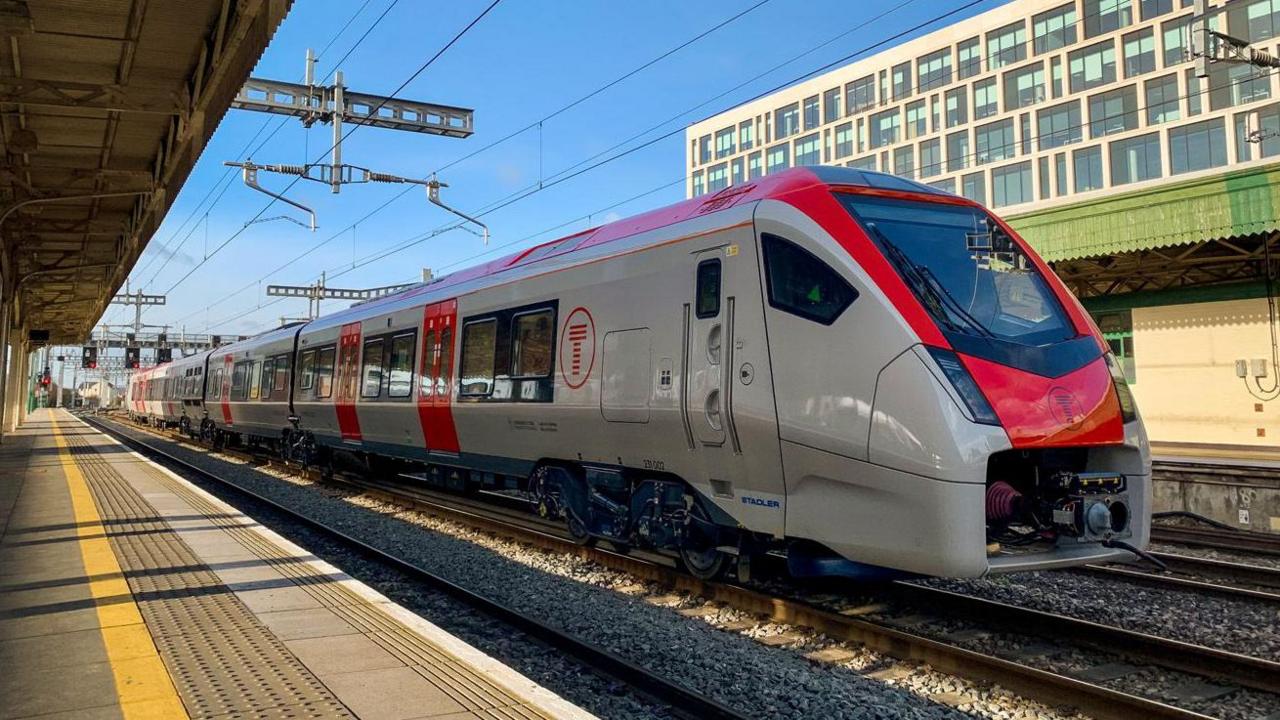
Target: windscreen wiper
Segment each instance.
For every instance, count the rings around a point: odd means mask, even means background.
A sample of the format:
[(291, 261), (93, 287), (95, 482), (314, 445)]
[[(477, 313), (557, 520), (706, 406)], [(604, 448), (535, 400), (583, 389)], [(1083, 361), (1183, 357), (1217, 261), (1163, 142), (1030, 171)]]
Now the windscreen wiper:
[(939, 294), (935, 285), (928, 280), (921, 271), (921, 267), (915, 263), (873, 223), (869, 222), (864, 224), (876, 237), (885, 250), (886, 257), (892, 262), (904, 279), (924, 302), (933, 316), (953, 331), (961, 332), (962, 328), (953, 319), (943, 296)]

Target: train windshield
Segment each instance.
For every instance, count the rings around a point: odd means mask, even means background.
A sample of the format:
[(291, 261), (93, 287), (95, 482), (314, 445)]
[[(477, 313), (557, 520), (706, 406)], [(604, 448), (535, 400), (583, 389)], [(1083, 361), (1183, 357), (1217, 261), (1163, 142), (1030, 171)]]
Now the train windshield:
[(973, 207), (839, 193), (837, 197), (865, 229), (946, 334), (1036, 346), (1068, 340), (1076, 334), (1061, 305), (1029, 257), (984, 209)]

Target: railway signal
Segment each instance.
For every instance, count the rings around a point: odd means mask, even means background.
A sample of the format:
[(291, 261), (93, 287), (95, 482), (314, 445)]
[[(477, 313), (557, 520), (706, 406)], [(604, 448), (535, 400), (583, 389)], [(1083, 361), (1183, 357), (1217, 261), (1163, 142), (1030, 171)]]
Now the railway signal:
[(97, 369), (98, 365), (98, 348), (95, 346), (85, 346), (82, 350), (82, 356), (81, 369)]
[(125, 347), (125, 369), (138, 369), (140, 366), (140, 348), (135, 346)]
[(156, 351), (156, 364), (167, 363), (172, 361), (172, 348), (158, 348)]

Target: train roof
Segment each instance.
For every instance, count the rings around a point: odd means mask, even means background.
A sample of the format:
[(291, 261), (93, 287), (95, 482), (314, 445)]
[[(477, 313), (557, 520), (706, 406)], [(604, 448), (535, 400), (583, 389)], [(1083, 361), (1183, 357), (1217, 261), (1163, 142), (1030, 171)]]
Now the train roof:
[[(924, 184), (884, 173), (831, 166), (802, 166), (766, 176), (746, 184), (729, 187), (712, 194), (686, 200), (517, 251), (491, 261), (473, 266), (397, 293), (351, 306), (313, 321), (304, 330), (329, 328), (369, 315), (393, 310), (424, 295), (450, 296), (449, 290), (492, 276), (553, 258), (569, 259), (567, 256), (639, 234), (760, 200), (778, 198), (819, 184), (836, 186), (857, 187), (948, 197), (956, 196)], [(271, 339), (264, 333), (242, 343), (257, 344)]]

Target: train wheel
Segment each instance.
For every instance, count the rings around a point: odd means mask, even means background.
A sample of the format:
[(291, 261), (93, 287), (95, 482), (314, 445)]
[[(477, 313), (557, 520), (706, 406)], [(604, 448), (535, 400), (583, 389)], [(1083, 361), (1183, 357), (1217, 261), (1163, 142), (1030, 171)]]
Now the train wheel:
[(693, 519), (688, 527), (690, 531), (679, 551), (681, 560), (689, 572), (699, 579), (710, 580), (719, 577), (729, 566), (729, 556), (717, 548), (715, 539), (700, 531), (700, 527), (712, 524), (704, 509), (695, 501), (689, 511)]

